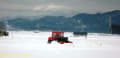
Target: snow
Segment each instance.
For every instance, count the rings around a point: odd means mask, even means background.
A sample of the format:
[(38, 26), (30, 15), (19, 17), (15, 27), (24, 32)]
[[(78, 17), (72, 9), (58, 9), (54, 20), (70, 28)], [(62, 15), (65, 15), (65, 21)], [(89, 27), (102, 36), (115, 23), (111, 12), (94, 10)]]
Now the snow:
[[(107, 34), (99, 33), (89, 33), (87, 37), (83, 36), (75, 36), (71, 33), (73, 32), (66, 32), (65, 35), (66, 36), (70, 39), (69, 40), (73, 42), (74, 43), (70, 43), (60, 44), (56, 42), (52, 42), (51, 44), (47, 44), (47, 40), (50, 35), (51, 37), (51, 32), (42, 32), (26, 31), (9, 31), (9, 36), (5, 37), (0, 37), (0, 58), (74, 58), (72, 57), (77, 58), (120, 58), (120, 36), (118, 35)], [(1, 54), (7, 54), (6, 56), (4, 55), (4, 56)]]

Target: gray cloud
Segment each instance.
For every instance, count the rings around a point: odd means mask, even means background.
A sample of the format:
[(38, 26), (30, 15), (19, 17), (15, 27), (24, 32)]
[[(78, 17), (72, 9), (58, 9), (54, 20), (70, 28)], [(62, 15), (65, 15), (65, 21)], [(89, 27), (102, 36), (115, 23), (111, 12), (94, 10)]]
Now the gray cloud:
[[(119, 5), (120, 0), (0, 0), (0, 15), (3, 16), (10, 16), (23, 15), (25, 16), (32, 15), (30, 16), (35, 15), (51, 15), (49, 14), (56, 15), (61, 15), (70, 16), (77, 13), (82, 12), (90, 13), (103, 12), (109, 11), (117, 9), (118, 10), (120, 10), (120, 5), (119, 7), (120, 3)], [(14, 15), (11, 15), (12, 14)]]

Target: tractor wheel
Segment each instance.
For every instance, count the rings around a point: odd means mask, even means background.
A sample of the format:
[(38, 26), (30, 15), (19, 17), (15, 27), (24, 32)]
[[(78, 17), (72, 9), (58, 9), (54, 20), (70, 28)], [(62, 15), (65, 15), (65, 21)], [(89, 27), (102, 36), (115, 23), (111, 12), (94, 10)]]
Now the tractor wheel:
[(8, 32), (3, 32), (5, 36), (8, 36)]
[(61, 41), (61, 38), (57, 38), (56, 41), (59, 42)]
[(59, 43), (61, 43), (61, 41), (64, 42), (68, 42), (68, 37), (63, 37), (65, 38), (58, 38), (55, 40)]
[(68, 37), (63, 37), (65, 38), (61, 38), (61, 41), (68, 42)]
[(50, 40), (48, 40), (48, 44), (49, 44), (53, 41)]

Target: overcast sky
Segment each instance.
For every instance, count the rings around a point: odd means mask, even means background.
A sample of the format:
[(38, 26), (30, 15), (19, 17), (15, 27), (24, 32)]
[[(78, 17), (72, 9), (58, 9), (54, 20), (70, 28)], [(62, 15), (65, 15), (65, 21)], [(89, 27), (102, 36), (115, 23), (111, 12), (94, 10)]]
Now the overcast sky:
[(52, 15), (54, 16), (55, 15), (60, 15), (69, 16), (79, 13), (90, 13), (103, 12), (115, 10), (120, 10), (120, 0), (0, 0), (0, 17), (11, 16), (34, 16), (38, 15), (36, 16)]

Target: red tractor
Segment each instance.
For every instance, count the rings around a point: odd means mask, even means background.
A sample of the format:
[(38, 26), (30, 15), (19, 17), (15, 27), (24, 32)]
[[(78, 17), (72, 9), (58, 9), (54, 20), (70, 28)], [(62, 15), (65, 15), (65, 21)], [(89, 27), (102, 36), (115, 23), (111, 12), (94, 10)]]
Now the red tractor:
[(73, 43), (70, 41), (68, 41), (68, 37), (64, 37), (64, 32), (52, 32), (52, 36), (50, 37), (48, 37), (48, 43), (50, 43), (55, 40), (56, 41), (59, 43), (63, 44), (66, 43)]

